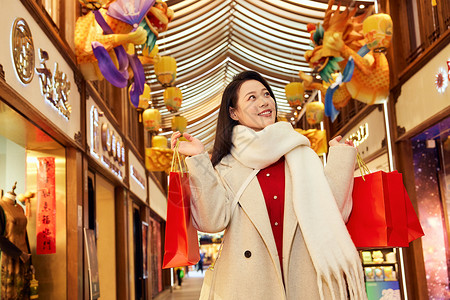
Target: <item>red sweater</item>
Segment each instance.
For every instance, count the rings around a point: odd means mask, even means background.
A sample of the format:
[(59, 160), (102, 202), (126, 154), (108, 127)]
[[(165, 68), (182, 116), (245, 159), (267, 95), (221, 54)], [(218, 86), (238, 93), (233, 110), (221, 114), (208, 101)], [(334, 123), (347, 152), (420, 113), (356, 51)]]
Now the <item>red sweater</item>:
[(281, 269), (283, 269), (282, 262), (283, 227), (285, 192), (285, 161), (284, 156), (278, 161), (265, 169), (260, 170), (257, 176), (260, 185), (264, 196), (270, 221), (279, 257)]

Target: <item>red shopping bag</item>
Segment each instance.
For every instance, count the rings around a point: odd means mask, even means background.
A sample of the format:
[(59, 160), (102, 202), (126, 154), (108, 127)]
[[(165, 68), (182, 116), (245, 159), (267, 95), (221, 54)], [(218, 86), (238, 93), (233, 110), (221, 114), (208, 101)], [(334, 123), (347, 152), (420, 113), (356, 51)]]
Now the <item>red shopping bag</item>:
[(381, 171), (354, 178), (353, 199), (353, 208), (346, 226), (356, 247), (361, 248), (408, 247), (410, 242), (424, 235), (422, 228), (403, 184), (402, 175), (396, 171), (388, 173)]
[[(183, 171), (181, 165), (181, 161), (176, 147), (174, 153), (174, 158), (172, 162), (172, 170), (169, 176), (169, 185), (165, 240), (165, 251), (163, 261), (163, 268), (171, 268), (191, 265), (195, 265), (200, 260), (198, 238), (197, 232), (192, 223), (190, 207), (190, 190), (189, 177), (188, 173)], [(174, 167), (174, 161), (178, 160), (179, 166), (179, 171), (173, 171)]]

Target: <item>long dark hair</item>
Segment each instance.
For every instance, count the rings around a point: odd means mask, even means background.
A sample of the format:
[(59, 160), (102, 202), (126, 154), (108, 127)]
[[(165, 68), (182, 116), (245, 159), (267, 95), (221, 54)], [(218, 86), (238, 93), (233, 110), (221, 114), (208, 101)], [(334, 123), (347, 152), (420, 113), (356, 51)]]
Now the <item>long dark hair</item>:
[(254, 71), (244, 71), (232, 77), (234, 78), (228, 85), (223, 92), (221, 104), (219, 112), (216, 130), (215, 140), (211, 160), (214, 167), (220, 162), (222, 158), (229, 154), (232, 146), (232, 134), (234, 126), (238, 125), (239, 122), (231, 118), (229, 113), (230, 107), (237, 108), (238, 93), (241, 86), (245, 81), (252, 80), (256, 80), (263, 84), (274, 100), (276, 105), (275, 97), (273, 92), (266, 80), (258, 73)]

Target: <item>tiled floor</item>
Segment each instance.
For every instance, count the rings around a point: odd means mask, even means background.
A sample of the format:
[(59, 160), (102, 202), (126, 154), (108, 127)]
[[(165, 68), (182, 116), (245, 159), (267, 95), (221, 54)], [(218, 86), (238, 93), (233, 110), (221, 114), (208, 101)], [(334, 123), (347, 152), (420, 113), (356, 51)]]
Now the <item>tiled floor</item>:
[(199, 272), (195, 271), (190, 271), (183, 279), (182, 285), (180, 289), (173, 289), (171, 293), (170, 290), (166, 290), (153, 299), (155, 300), (199, 300), (200, 292), (203, 281), (203, 277), (204, 273)]

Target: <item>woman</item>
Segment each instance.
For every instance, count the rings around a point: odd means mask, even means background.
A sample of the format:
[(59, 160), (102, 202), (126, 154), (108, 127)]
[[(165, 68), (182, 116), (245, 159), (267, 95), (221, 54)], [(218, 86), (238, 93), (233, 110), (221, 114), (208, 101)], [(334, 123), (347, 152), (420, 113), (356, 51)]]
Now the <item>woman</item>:
[[(276, 122), (277, 108), (274, 95), (268, 83), (256, 72), (246, 71), (237, 75), (224, 91), (219, 114), (215, 141), (211, 162), (199, 140), (184, 132), (184, 136), (189, 142), (179, 143), (179, 152), (190, 157), (186, 159), (190, 175), (192, 196), (191, 205), (193, 224), (199, 231), (218, 232), (226, 229), (222, 253), (216, 263), (209, 299), (348, 299), (366, 299), (361, 263), (356, 249), (350, 238), (344, 223), (350, 214), (352, 203), (351, 197), (356, 150), (350, 142), (339, 144), (340, 136), (330, 142), (329, 161), (325, 170), (306, 137), (296, 132), (288, 122)], [(232, 205), (235, 195), (254, 170), (261, 170), (251, 180), (238, 200), (238, 205)], [(172, 136), (172, 149), (181, 135), (176, 131)]]

